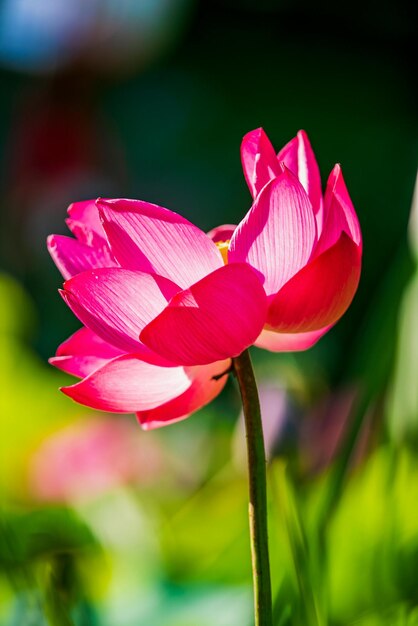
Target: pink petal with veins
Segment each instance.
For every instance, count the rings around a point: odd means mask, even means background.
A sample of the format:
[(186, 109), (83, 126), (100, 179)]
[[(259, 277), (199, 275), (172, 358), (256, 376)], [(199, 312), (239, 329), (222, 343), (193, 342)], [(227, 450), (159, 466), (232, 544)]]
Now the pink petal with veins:
[(83, 327), (72, 335), (59, 346), (55, 356), (49, 359), (49, 363), (67, 373), (83, 378), (106, 363), (108, 361), (122, 354), (121, 350), (104, 341), (97, 335), (87, 328)]
[(187, 288), (223, 264), (222, 257), (216, 246), (206, 234), (180, 215), (156, 205), (136, 200), (119, 199), (119, 200), (98, 201), (100, 212), (111, 250), (115, 257), (123, 267), (157, 274), (169, 278), (182, 288)]
[(258, 271), (267, 295), (274, 294), (309, 261), (316, 242), (316, 224), (310, 201), (304, 189), (296, 177), (285, 167), (281, 174), (264, 187), (256, 199), (252, 207), (235, 231), (229, 246), (228, 259), (230, 263), (245, 262)]
[(168, 300), (180, 289), (167, 279), (161, 277), (119, 268), (108, 268), (84, 272), (67, 281), (61, 294), (65, 301), (82, 323), (104, 340), (125, 352), (135, 352), (141, 349), (141, 345), (138, 338), (141, 331), (150, 321), (164, 309)]
[(281, 169), (273, 147), (265, 132), (261, 127), (246, 134), (243, 139), (241, 146), (241, 159), (245, 178), (253, 198), (255, 198), (267, 182), (281, 173)]
[(303, 351), (308, 349), (315, 345), (324, 334), (329, 331), (332, 325), (330, 325), (318, 330), (309, 332), (295, 333), (285, 333), (263, 330), (254, 345), (260, 348), (275, 352), (290, 352)]
[(47, 239), (47, 247), (51, 256), (64, 279), (68, 279), (84, 271), (101, 267), (110, 267), (117, 266), (110, 252), (106, 245), (100, 246), (90, 246), (83, 243), (76, 239), (60, 235), (50, 235)]
[(66, 356), (52, 357), (48, 359), (49, 364), (66, 373), (79, 378), (84, 378), (107, 363), (110, 360), (90, 355), (79, 355), (77, 356), (71, 355)]
[(309, 196), (317, 222), (318, 228), (318, 232), (321, 232), (323, 220), (323, 210), (322, 193), (320, 173), (316, 159), (307, 135), (304, 130), (300, 130), (297, 134), (297, 136), (284, 146), (277, 156), (279, 162), (284, 162), (287, 167), (295, 174)]
[(306, 332), (319, 330), (336, 322), (347, 309), (353, 298), (359, 282), (361, 265), (361, 252), (359, 247), (343, 232), (337, 243), (308, 264), (286, 283), (272, 300), (269, 309), (267, 323), (267, 329), (275, 330), (279, 332)]
[(191, 382), (184, 369), (180, 367), (163, 367), (149, 363), (131, 354), (126, 354), (115, 358), (74, 385), (61, 388), (63, 392), (77, 402), (95, 409), (112, 412), (125, 413), (150, 410), (184, 393), (190, 387)]
[(103, 245), (106, 241), (105, 234), (100, 220), (99, 213), (95, 200), (90, 200), (72, 203), (67, 210), (69, 217), (66, 222), (71, 232), (83, 243), (90, 245)]
[(213, 400), (223, 390), (228, 378), (228, 371), (232, 362), (228, 359), (206, 365), (186, 368), (186, 372), (191, 381), (191, 386), (183, 394), (168, 402), (148, 411), (137, 412), (137, 417), (143, 429), (148, 430), (160, 427), (186, 418), (192, 413), (198, 410)]
[(261, 284), (252, 269), (244, 264), (229, 264), (220, 268), (189, 288), (174, 296), (167, 307), (151, 322), (145, 327), (140, 336), (141, 341), (158, 354), (172, 362), (181, 365), (202, 365), (238, 355), (253, 343), (261, 331), (266, 319), (267, 300)]
[(64, 356), (80, 354), (93, 355), (93, 354), (101, 358), (111, 359), (121, 354), (121, 351), (117, 348), (106, 342), (100, 337), (86, 327), (82, 327), (73, 334), (58, 346), (56, 356)]
[(359, 222), (353, 205), (344, 181), (340, 165), (336, 164), (328, 179), (324, 202), (324, 227), (315, 252), (316, 256), (331, 247), (339, 238), (343, 231), (362, 249), (362, 240)]

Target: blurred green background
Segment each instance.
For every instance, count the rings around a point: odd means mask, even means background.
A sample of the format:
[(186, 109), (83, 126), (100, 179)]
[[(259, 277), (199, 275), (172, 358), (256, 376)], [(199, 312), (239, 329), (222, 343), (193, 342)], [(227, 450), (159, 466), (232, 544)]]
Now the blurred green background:
[(65, 233), (65, 210), (70, 202), (100, 196), (141, 198), (178, 211), (206, 230), (222, 223), (237, 223), (251, 205), (239, 162), (239, 144), (245, 132), (262, 125), (278, 149), (304, 127), (311, 139), (324, 181), (335, 162), (340, 161), (364, 234), (364, 264), (360, 289), (344, 319), (309, 352), (290, 355), (253, 351), (264, 414), (269, 459), (270, 534), (276, 625), (418, 626), (418, 213), (410, 219), (417, 160), (416, 68), (414, 58), (415, 23), (407, 2), (352, 1), (347, 4), (277, 0), (73, 0), (1, 0), (0, 5), (0, 135), (1, 139), (0, 290), (0, 624), (7, 626), (214, 626), (252, 626), (252, 601), (244, 447), (238, 393), (232, 381), (214, 403), (186, 421), (155, 432), (143, 433), (132, 417), (94, 413), (61, 396), (57, 388), (71, 379), (47, 366), (47, 359), (78, 324), (56, 292), (62, 281), (46, 251), (45, 238), (50, 232)]

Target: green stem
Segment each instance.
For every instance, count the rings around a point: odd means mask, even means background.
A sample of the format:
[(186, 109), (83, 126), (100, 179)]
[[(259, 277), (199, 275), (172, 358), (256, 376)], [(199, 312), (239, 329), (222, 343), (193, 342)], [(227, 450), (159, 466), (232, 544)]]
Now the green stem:
[(253, 577), (255, 621), (255, 626), (272, 626), (272, 605), (268, 540), (267, 514), (266, 477), (266, 461), (259, 398), (250, 356), (247, 349), (240, 356), (233, 359), (233, 365), (240, 389), (245, 422), (248, 460), (249, 486), (249, 514)]

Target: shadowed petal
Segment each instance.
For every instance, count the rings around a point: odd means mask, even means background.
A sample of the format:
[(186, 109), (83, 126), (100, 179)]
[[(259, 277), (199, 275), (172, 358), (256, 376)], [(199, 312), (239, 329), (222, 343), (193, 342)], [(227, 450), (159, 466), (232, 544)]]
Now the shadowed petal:
[(70, 230), (80, 241), (89, 245), (103, 245), (106, 240), (104, 231), (101, 223), (97, 206), (95, 200), (90, 200), (72, 203), (67, 210), (69, 217), (66, 222)]
[(56, 356), (49, 359), (49, 363), (59, 369), (75, 376), (83, 378), (103, 365), (110, 360), (122, 354), (121, 350), (104, 341), (97, 335), (87, 328), (83, 327), (72, 335), (59, 346), (56, 353)]
[(340, 165), (337, 163), (331, 173), (327, 183), (324, 202), (324, 225), (322, 233), (315, 251), (315, 256), (330, 248), (338, 239), (343, 231), (362, 249), (362, 240), (359, 222), (354, 208), (344, 181)]
[(285, 333), (263, 330), (254, 345), (260, 348), (275, 352), (293, 352), (306, 350), (314, 346), (317, 342), (325, 333), (329, 331), (332, 325), (330, 325), (318, 330), (309, 332), (295, 333)]
[(361, 252), (359, 248), (344, 232), (337, 243), (306, 266), (287, 283), (272, 300), (269, 309), (266, 328), (282, 332), (305, 332), (319, 330), (328, 325), (335, 323), (347, 309), (352, 300), (358, 285), (361, 266)]
[(102, 358), (111, 359), (121, 354), (120, 350), (114, 346), (104, 341), (103, 339), (86, 327), (83, 327), (74, 333), (58, 346), (56, 353), (56, 356), (62, 356), (82, 354), (94, 355)]
[(206, 234), (180, 215), (156, 205), (136, 200), (118, 199), (120, 200), (97, 201), (112, 252), (121, 265), (126, 268), (155, 273), (173, 280), (182, 288), (186, 288), (223, 264), (222, 258), (217, 248)]
[(241, 159), (245, 178), (253, 198), (255, 198), (268, 181), (281, 173), (281, 169), (273, 147), (265, 132), (261, 127), (246, 134), (243, 139), (241, 146)]
[(284, 162), (286, 166), (295, 174), (303, 186), (310, 199), (317, 222), (319, 234), (321, 232), (323, 219), (322, 193), (320, 173), (317, 162), (306, 132), (301, 129), (294, 138), (278, 153), (277, 158), (279, 162)]
[(224, 242), (230, 240), (233, 234), (233, 233), (237, 226), (230, 224), (226, 224), (214, 228), (209, 231), (206, 235), (216, 243), (219, 242)]
[(109, 268), (84, 272), (67, 281), (61, 294), (68, 305), (84, 325), (97, 334), (105, 341), (117, 347), (125, 352), (134, 352), (140, 350), (139, 334), (146, 324), (162, 311), (167, 304), (168, 299), (180, 289), (170, 281), (161, 277), (119, 268)]
[[(184, 419), (213, 400), (222, 390), (227, 382), (228, 376), (227, 372), (231, 365), (231, 361), (229, 359), (206, 365), (186, 368), (186, 372), (191, 381), (191, 386), (182, 394), (174, 399), (151, 410), (139, 412), (137, 414), (138, 419), (143, 429), (148, 430), (156, 428)], [(225, 372), (225, 376), (217, 377)]]
[(61, 388), (63, 392), (77, 402), (95, 409), (113, 412), (127, 413), (150, 410), (185, 392), (190, 387), (191, 382), (184, 369), (179, 367), (162, 367), (147, 362), (132, 355), (128, 354), (117, 357), (89, 375), (88, 377), (74, 385)]
[(235, 231), (230, 243), (228, 255), (229, 263), (246, 262), (259, 272), (267, 295), (275, 294), (283, 285), (307, 263), (311, 256), (313, 247), (316, 243), (316, 225), (310, 201), (302, 186), (296, 178), (288, 169), (284, 168), (283, 172), (268, 184), (257, 197), (252, 207)]
[(49, 364), (66, 373), (79, 378), (84, 378), (107, 363), (111, 360), (88, 355), (69, 355), (67, 356), (60, 356), (52, 357), (48, 359)]
[(61, 273), (64, 279), (68, 279), (86, 270), (102, 267), (111, 267), (116, 266), (109, 249), (105, 246), (90, 246), (70, 237), (59, 235), (50, 235), (47, 239), (47, 244), (48, 250), (58, 269)]
[(143, 343), (162, 356), (179, 365), (202, 365), (238, 355), (255, 341), (265, 323), (267, 302), (264, 291), (254, 272), (246, 264), (230, 264), (222, 267), (189, 288), (175, 295), (163, 312), (144, 328), (140, 336)]

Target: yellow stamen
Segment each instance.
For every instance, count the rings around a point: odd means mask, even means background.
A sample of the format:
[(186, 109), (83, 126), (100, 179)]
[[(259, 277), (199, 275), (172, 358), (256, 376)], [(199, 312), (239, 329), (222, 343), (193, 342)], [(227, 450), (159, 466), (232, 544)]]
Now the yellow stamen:
[(220, 241), (216, 242), (216, 246), (217, 246), (222, 256), (225, 266), (228, 262), (228, 252), (230, 240), (225, 240), (227, 241)]

